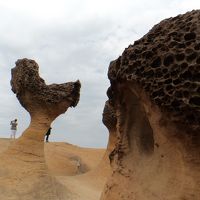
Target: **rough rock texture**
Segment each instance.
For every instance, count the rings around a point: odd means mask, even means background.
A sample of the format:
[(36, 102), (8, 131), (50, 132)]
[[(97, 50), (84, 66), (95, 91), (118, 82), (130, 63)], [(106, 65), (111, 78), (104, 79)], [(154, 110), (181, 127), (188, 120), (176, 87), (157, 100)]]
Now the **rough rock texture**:
[(124, 80), (137, 82), (145, 91), (150, 96), (151, 100), (163, 110), (170, 112), (171, 117), (174, 116), (174, 120), (177, 121), (191, 123), (198, 126), (200, 119), (200, 95), (199, 97), (200, 89), (199, 81), (200, 79), (200, 35), (199, 30), (200, 20), (199, 11), (194, 11), (189, 13), (165, 20), (156, 25), (143, 37), (135, 42), (134, 45), (130, 45), (117, 60), (111, 63), (108, 76), (112, 83), (116, 80), (118, 82)]
[(108, 142), (107, 149), (105, 157), (106, 157), (110, 156), (115, 146), (117, 139), (117, 131), (116, 129), (117, 119), (116, 115), (115, 110), (112, 105), (109, 101), (106, 101), (105, 106), (103, 112), (103, 120), (102, 118), (103, 123), (107, 128), (109, 132), (109, 137)]
[[(46, 85), (44, 80), (40, 77), (38, 71), (39, 67), (37, 63), (33, 60), (25, 59), (21, 59), (16, 62), (16, 67), (12, 69), (12, 78), (11, 82), (12, 90), (16, 95), (22, 106), (31, 114), (42, 111), (43, 112), (47, 112), (49, 117), (55, 118), (62, 113), (66, 111), (69, 106), (75, 107), (79, 100), (79, 95), (80, 83), (79, 81), (75, 82), (71, 82), (60, 84), (56, 84)], [(68, 106), (64, 106), (65, 103)]]
[[(117, 118), (116, 129), (116, 134), (118, 138), (114, 149), (110, 155), (112, 167), (112, 174), (107, 183), (100, 199), (107, 200), (113, 199), (118, 200), (158, 200), (162, 199), (169, 200), (174, 200), (187, 199), (198, 200), (200, 196), (200, 11), (196, 10), (176, 17), (167, 19), (162, 21), (151, 29), (146, 35), (128, 47), (118, 59), (112, 62), (109, 67), (108, 75), (111, 85), (107, 93), (110, 102), (105, 105), (110, 105)], [(105, 114), (103, 121), (109, 122), (104, 124), (108, 127), (113, 127), (113, 121), (107, 119)]]
[(35, 61), (27, 59), (21, 59), (16, 62), (16, 67), (12, 69), (12, 78), (11, 83), (13, 92), (15, 93), (21, 104), (30, 114), (31, 120), (29, 127), (25, 130), (20, 138), (13, 142), (13, 143), (0, 157), (1, 161), (0, 166), (0, 199), (10, 200), (13, 199), (27, 200), (38, 199), (46, 200), (67, 199), (69, 194), (66, 188), (56, 181), (56, 179), (49, 174), (44, 155), (44, 137), (53, 120), (58, 116), (63, 113), (71, 106), (76, 106), (79, 100), (80, 83), (79, 81), (59, 84), (46, 85), (43, 79), (39, 77), (38, 69), (39, 67)]

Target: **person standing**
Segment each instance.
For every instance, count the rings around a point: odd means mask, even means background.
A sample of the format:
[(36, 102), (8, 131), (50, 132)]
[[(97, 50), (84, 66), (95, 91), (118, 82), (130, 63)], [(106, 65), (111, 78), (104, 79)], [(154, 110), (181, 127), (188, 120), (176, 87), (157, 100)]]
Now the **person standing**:
[(51, 135), (51, 128), (52, 130), (51, 126), (46, 133), (46, 142), (49, 142), (48, 140), (49, 138), (50, 133)]
[(16, 120), (12, 120), (10, 123), (11, 127), (11, 139), (15, 139), (16, 135), (17, 128), (18, 122), (17, 124), (17, 119), (14, 119)]

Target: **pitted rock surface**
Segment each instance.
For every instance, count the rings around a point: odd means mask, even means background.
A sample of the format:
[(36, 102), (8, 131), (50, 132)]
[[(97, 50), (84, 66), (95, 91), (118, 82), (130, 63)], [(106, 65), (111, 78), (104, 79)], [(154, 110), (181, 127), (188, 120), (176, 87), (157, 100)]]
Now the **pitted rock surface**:
[[(116, 114), (116, 127), (114, 136), (118, 138), (113, 143), (113, 148), (109, 155), (112, 171), (100, 199), (105, 200), (115, 199), (116, 200), (128, 200), (132, 199), (143, 200), (158, 200), (162, 199), (171, 200), (189, 199), (198, 200), (200, 195), (200, 136), (199, 132), (200, 128), (200, 25), (200, 10), (196, 10), (176, 17), (167, 19), (162, 21), (151, 29), (146, 35), (127, 48), (119, 58), (111, 62), (109, 67), (108, 74), (111, 85), (107, 92), (108, 100), (105, 105), (104, 114), (104, 123), (108, 129), (114, 125), (111, 113)], [(108, 112), (112, 107), (112, 112)]]
[(135, 82), (143, 88), (154, 103), (158, 105), (163, 111), (167, 111), (171, 115), (172, 121), (190, 124), (194, 128), (199, 127), (200, 121), (200, 10), (195, 10), (185, 14), (164, 20), (157, 24), (144, 36), (140, 39), (134, 42), (134, 44), (129, 46), (117, 60), (111, 62), (109, 69), (108, 76), (111, 82), (111, 85), (116, 82), (125, 81)]
[(114, 130), (112, 131), (116, 130), (116, 126), (117, 122), (116, 112), (113, 106), (112, 105), (109, 101), (106, 101), (103, 112), (103, 116), (102, 120), (104, 125), (109, 129), (107, 130)]
[(24, 101), (23, 96), (27, 91), (31, 96), (32, 100), (35, 100), (31, 103), (38, 102), (42, 105), (52, 105), (61, 103), (61, 102), (66, 100), (71, 102), (71, 106), (75, 107), (77, 104), (79, 100), (79, 91), (81, 86), (79, 81), (60, 84), (56, 84), (46, 85), (44, 80), (39, 76), (39, 71), (38, 73), (39, 68), (38, 64), (33, 60), (28, 59), (24, 58), (26, 59), (21, 59), (16, 62), (16, 67), (12, 69), (12, 78), (11, 82), (12, 90), (17, 96), (21, 104), (27, 109), (27, 106), (25, 100)]

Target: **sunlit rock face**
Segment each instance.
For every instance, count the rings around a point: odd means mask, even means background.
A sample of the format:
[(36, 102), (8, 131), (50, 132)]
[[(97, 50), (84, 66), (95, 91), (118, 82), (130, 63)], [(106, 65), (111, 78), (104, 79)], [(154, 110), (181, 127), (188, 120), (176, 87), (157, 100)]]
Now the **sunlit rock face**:
[(67, 111), (68, 107), (75, 107), (79, 100), (81, 83), (79, 81), (60, 84), (56, 84), (46, 85), (44, 80), (39, 75), (39, 66), (34, 60), (24, 59), (16, 61), (16, 65), (12, 70), (12, 78), (11, 82), (12, 90), (16, 95), (22, 106), (30, 113), (31, 119), (29, 127), (25, 130), (20, 138), (13, 142), (11, 146), (0, 157), (0, 199), (21, 199), (26, 200), (39, 199), (46, 200), (67, 199), (68, 193), (67, 189), (56, 181), (49, 173), (45, 162), (44, 153), (44, 137), (53, 120), (61, 114)]
[(164, 20), (152, 28), (146, 35), (129, 46), (118, 59), (110, 63), (108, 74), (111, 85), (108, 91), (109, 102), (111, 102), (115, 111), (117, 120), (116, 125), (116, 134), (118, 138), (114, 149), (111, 153), (111, 158), (112, 174), (107, 183), (105, 189), (102, 194), (101, 200), (121, 199), (128, 200), (156, 200), (161, 199), (172, 200), (189, 199), (198, 200), (200, 196), (200, 11), (196, 10), (188, 13)]

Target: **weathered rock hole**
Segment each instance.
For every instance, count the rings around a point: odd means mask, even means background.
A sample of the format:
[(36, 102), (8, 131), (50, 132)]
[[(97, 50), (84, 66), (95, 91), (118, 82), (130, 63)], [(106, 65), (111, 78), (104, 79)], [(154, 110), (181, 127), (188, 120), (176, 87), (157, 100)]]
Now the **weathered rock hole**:
[(163, 86), (163, 82), (161, 81), (162, 82), (158, 82), (158, 86), (161, 87), (159, 86)]
[(157, 105), (161, 106), (159, 105), (162, 105), (162, 100), (161, 99), (157, 97), (157, 98), (154, 99), (154, 101)]
[(186, 48), (185, 50), (185, 54), (187, 54), (188, 55), (193, 53), (193, 49), (189, 48)]
[(185, 79), (189, 79), (189, 81), (192, 77), (192, 76), (191, 72), (187, 70), (187, 72), (186, 70), (183, 74), (179, 75), (181, 76), (181, 78)]
[(130, 61), (131, 60), (135, 60), (137, 57), (138, 56), (134, 53), (131, 53), (129, 56)]
[(170, 102), (171, 97), (167, 95), (165, 95), (163, 99), (162, 97), (162, 101), (166, 103), (166, 104)]
[(178, 44), (177, 41), (171, 41), (169, 45), (169, 48), (173, 48), (174, 47)]
[(138, 54), (142, 53), (141, 52), (141, 49), (135, 49), (135, 53)]
[(167, 85), (166, 87), (166, 91), (169, 92), (171, 90), (173, 90), (173, 86), (171, 85)]
[(147, 83), (144, 88), (146, 90), (144, 91), (149, 91), (151, 87), (151, 84), (149, 83)]
[(167, 66), (171, 65), (174, 61), (174, 59), (172, 55), (168, 55), (164, 58), (164, 62), (163, 62), (165, 66)]
[(197, 28), (198, 28), (196, 24), (192, 24), (192, 26), (190, 28), (190, 32), (196, 32)]
[(182, 52), (181, 54), (177, 54), (175, 57), (177, 61), (181, 61), (184, 60), (185, 56)]
[(163, 88), (162, 88), (158, 90), (153, 92), (151, 96), (154, 98), (158, 96), (159, 97), (166, 95), (165, 94), (163, 90)]
[(195, 64), (196, 65), (191, 65), (189, 66), (189, 70), (193, 72), (193, 77), (197, 72), (198, 74), (199, 69), (199, 65)]
[(142, 65), (140, 68), (141, 72), (143, 72), (144, 71), (144, 67)]
[(169, 84), (172, 83), (172, 79), (170, 78), (164, 81), (165, 84)]
[(199, 43), (195, 45), (194, 49), (196, 50), (200, 50), (200, 44)]
[(176, 31), (172, 31), (174, 32), (169, 33), (169, 36), (176, 36), (178, 33)]
[(121, 63), (122, 61), (122, 65), (127, 65), (129, 61), (127, 60), (129, 59), (124, 59), (126, 58), (122, 59)]
[(176, 85), (180, 84), (181, 82), (181, 80), (179, 79), (175, 79), (174, 81), (173, 79), (173, 84)]
[(175, 72), (176, 71), (180, 69), (180, 66), (177, 64), (173, 64), (175, 65), (172, 65), (171, 70), (172, 68)]
[(170, 74), (168, 73), (164, 75), (164, 79), (168, 79), (170, 76)]
[(173, 100), (171, 104), (173, 108), (174, 107), (179, 107), (181, 105), (181, 101), (179, 100)]
[(181, 69), (185, 69), (188, 68), (188, 64), (185, 62), (181, 64), (180, 67)]
[(189, 101), (189, 103), (197, 106), (200, 106), (200, 96), (194, 96), (196, 97), (192, 97)]
[(163, 52), (167, 51), (167, 47), (163, 46), (162, 48), (161, 46), (161, 51), (163, 51)]
[(186, 20), (186, 22), (190, 22), (193, 18), (194, 17), (188, 17)]
[(161, 78), (163, 75), (162, 71), (160, 70), (162, 69), (158, 69), (155, 74), (156, 79), (157, 78)]
[(197, 64), (200, 64), (200, 57), (198, 57), (196, 61)]
[(157, 49), (159, 49), (163, 47), (163, 44), (158, 44), (157, 47)]
[(174, 95), (174, 96), (178, 98), (182, 98), (183, 96), (182, 91), (176, 91)]
[(180, 43), (181, 41), (181, 39), (179, 35), (177, 35), (177, 36), (173, 38), (177, 43)]
[(186, 47), (184, 43), (180, 43), (180, 45), (179, 43), (177, 47), (181, 49), (185, 48)]
[(154, 54), (150, 51), (146, 51), (148, 52), (145, 52), (145, 56), (147, 60), (148, 59), (152, 57), (153, 55)]
[(161, 63), (161, 60), (159, 56), (158, 58), (157, 58), (152, 62), (151, 67), (156, 68), (160, 67)]
[(173, 77), (177, 77), (178, 73), (179, 72), (175, 70), (171, 72), (171, 76)]
[(184, 37), (184, 38), (186, 41), (195, 39), (196, 38), (196, 34), (193, 32), (189, 33), (186, 33)]
[(165, 69), (162, 69), (162, 73), (164, 74), (168, 73), (168, 69), (167, 68), (163, 68)]
[(153, 70), (149, 70), (149, 71), (144, 72), (144, 76), (147, 78), (150, 78), (154, 76), (154, 71)]
[(190, 88), (191, 83), (189, 82), (185, 82), (184, 85), (184, 87), (188, 88), (189, 86)]
[(187, 27), (184, 29), (185, 31), (186, 32), (190, 31), (190, 27)]
[(186, 57), (186, 60), (189, 62), (193, 61), (197, 56), (197, 54), (198, 53), (194, 52), (193, 53)]
[(192, 44), (191, 41), (187, 41), (185, 44), (187, 45), (185, 46), (190, 46)]
[(185, 90), (184, 92), (183, 90), (183, 95), (185, 98), (189, 98), (189, 92)]
[(195, 90), (197, 88), (197, 84), (195, 83), (191, 83), (190, 88), (191, 90)]

